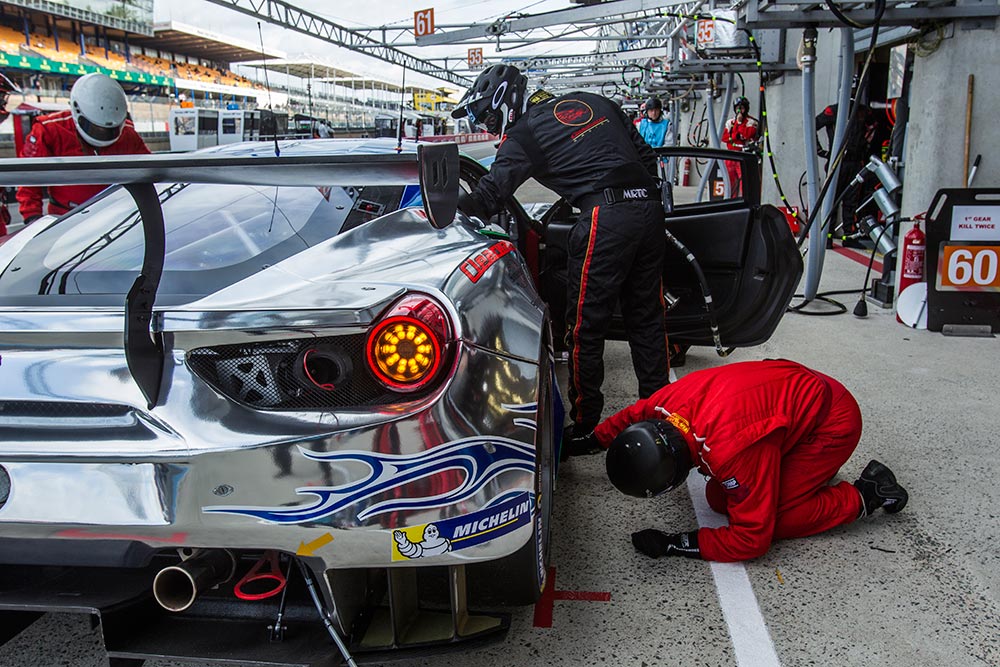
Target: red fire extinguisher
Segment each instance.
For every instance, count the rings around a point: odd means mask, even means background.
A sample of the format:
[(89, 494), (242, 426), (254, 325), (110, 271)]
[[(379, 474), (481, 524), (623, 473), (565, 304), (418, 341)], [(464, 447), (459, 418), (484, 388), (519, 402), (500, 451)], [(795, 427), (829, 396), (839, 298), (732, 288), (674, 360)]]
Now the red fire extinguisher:
[(690, 157), (685, 157), (682, 162), (681, 186), (690, 186), (690, 172), (691, 170)]
[[(903, 240), (901, 273), (899, 287), (900, 296), (906, 288), (916, 283), (923, 282), (925, 278), (924, 271), (925, 264), (926, 238), (924, 233), (920, 228), (920, 223), (918, 220), (913, 227), (906, 233)], [(897, 313), (896, 321), (903, 322)]]

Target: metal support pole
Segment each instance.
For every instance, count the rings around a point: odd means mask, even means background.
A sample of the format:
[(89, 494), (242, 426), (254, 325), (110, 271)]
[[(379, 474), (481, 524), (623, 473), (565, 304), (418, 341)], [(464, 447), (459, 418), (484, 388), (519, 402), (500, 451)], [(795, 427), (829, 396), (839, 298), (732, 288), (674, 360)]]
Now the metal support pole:
[[(851, 98), (854, 64), (854, 44), (853, 29), (845, 27), (841, 29), (841, 49), (840, 53), (838, 105), (834, 136), (829, 150), (831, 161), (838, 154), (844, 142)], [(841, 167), (839, 163), (833, 172), (827, 175), (831, 185), (823, 201), (819, 220), (827, 220), (830, 216), (837, 193), (837, 185)]]
[[(670, 137), (670, 146), (679, 146), (680, 100), (674, 100), (670, 105), (670, 126), (668, 129)], [(676, 182), (676, 167), (677, 161), (675, 157), (670, 157), (667, 164), (666, 175), (671, 183)]]
[[(713, 101), (713, 94), (714, 84), (708, 87), (705, 92), (705, 100), (709, 125), (709, 138), (713, 148), (720, 148), (717, 126)], [(713, 159), (708, 162), (700, 180), (697, 192), (696, 202), (703, 202), (704, 190), (710, 175), (716, 164), (716, 160)]]
[[(811, 27), (804, 30), (802, 63), (803, 67), (802, 89), (803, 101), (803, 124), (808, 206), (810, 215), (814, 212), (818, 197), (818, 157), (816, 152), (815, 103), (815, 70), (817, 30)], [(817, 219), (810, 233), (804, 294), (807, 301), (815, 298), (822, 269), (826, 246), (827, 228), (823, 225), (823, 221)]]
[[(732, 96), (735, 85), (735, 75), (729, 72), (726, 77), (726, 85), (723, 99), (722, 112), (724, 119), (719, 130), (719, 136), (717, 144), (721, 147), (721, 136), (726, 123), (725, 119), (732, 102)], [(730, 181), (730, 177), (728, 165), (723, 165), (722, 174), (724, 185), (724, 195), (726, 199), (734, 196), (733, 189), (733, 185)]]

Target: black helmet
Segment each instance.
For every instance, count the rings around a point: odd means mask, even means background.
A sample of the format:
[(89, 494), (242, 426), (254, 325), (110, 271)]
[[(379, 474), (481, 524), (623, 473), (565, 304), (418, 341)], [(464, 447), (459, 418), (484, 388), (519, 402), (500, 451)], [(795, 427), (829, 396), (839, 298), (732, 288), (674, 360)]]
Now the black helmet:
[(651, 97), (646, 101), (645, 106), (645, 111), (648, 111), (652, 109), (656, 109), (662, 111), (662, 104), (661, 100), (657, 97)]
[(748, 99), (744, 96), (739, 96), (734, 100), (733, 107), (735, 113), (741, 106), (744, 110), (744, 113), (749, 113), (750, 107), (750, 103)]
[(468, 117), (473, 126), (483, 126), (489, 133), (502, 135), (508, 125), (516, 121), (525, 110), (527, 79), (514, 65), (492, 65), (479, 75), (471, 87), (452, 112), (452, 118)]
[(606, 468), (609, 479), (618, 490), (625, 494), (642, 498), (652, 497), (673, 489), (685, 480), (691, 467), (691, 457), (686, 440), (680, 430), (667, 421), (652, 419), (633, 424), (620, 433), (612, 442), (606, 455)]

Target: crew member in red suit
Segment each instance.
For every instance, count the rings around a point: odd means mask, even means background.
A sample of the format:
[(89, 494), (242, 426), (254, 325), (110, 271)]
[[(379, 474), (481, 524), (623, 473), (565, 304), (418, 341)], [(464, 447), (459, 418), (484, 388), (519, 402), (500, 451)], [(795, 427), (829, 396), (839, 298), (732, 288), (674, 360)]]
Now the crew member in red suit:
[[(0, 123), (2, 123), (9, 117), (10, 113), (6, 108), (8, 98), (11, 93), (21, 93), (20, 88), (15, 84), (5, 75), (0, 72)], [(11, 218), (7, 206), (5, 192), (0, 188), (0, 237), (5, 236), (7, 232), (7, 226), (10, 222)]]
[(715, 561), (741, 561), (763, 555), (774, 540), (812, 535), (870, 515), (880, 507), (893, 514), (903, 509), (909, 497), (886, 466), (873, 459), (855, 482), (829, 483), (855, 450), (862, 430), (861, 412), (853, 396), (836, 380), (789, 360), (771, 360), (736, 363), (691, 373), (602, 422), (594, 432), (594, 446), (609, 447), (606, 462), (609, 479), (622, 493), (649, 498), (679, 486), (694, 467), (710, 478), (705, 493), (712, 509), (729, 516), (729, 526), (672, 534), (649, 528), (632, 534), (634, 548), (650, 557), (678, 555)]
[[(70, 92), (70, 110), (39, 116), (25, 141), (20, 156), (27, 158), (137, 154), (148, 154), (150, 151), (127, 118), (127, 103), (125, 93), (117, 82), (102, 74), (90, 73), (77, 80)], [(86, 201), (107, 187), (106, 185), (50, 186), (48, 214), (61, 215)], [(17, 193), (20, 212), (26, 224), (43, 215), (42, 189), (38, 187), (20, 187)]]
[[(740, 96), (734, 101), (734, 110), (735, 116), (727, 121), (723, 132), (722, 139), (730, 150), (742, 151), (754, 148), (759, 132), (758, 121), (749, 115), (750, 104), (746, 97)], [(733, 196), (741, 191), (742, 187), (740, 165), (738, 161), (728, 160), (725, 163), (728, 173)]]

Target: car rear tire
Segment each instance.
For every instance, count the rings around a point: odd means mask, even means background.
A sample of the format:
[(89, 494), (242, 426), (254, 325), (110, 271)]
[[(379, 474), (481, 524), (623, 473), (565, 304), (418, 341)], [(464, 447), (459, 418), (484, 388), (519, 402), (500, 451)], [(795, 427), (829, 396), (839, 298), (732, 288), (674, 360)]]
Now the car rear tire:
[(535, 604), (545, 586), (550, 559), (550, 531), (555, 479), (553, 400), (554, 365), (551, 358), (550, 348), (546, 345), (539, 370), (543, 374), (538, 394), (538, 417), (536, 427), (536, 452), (535, 497), (538, 503), (538, 510), (533, 518), (532, 537), (516, 552), (500, 560), (471, 566), (469, 573), (470, 596), (474, 604), (494, 604), (506, 606), (517, 606)]

